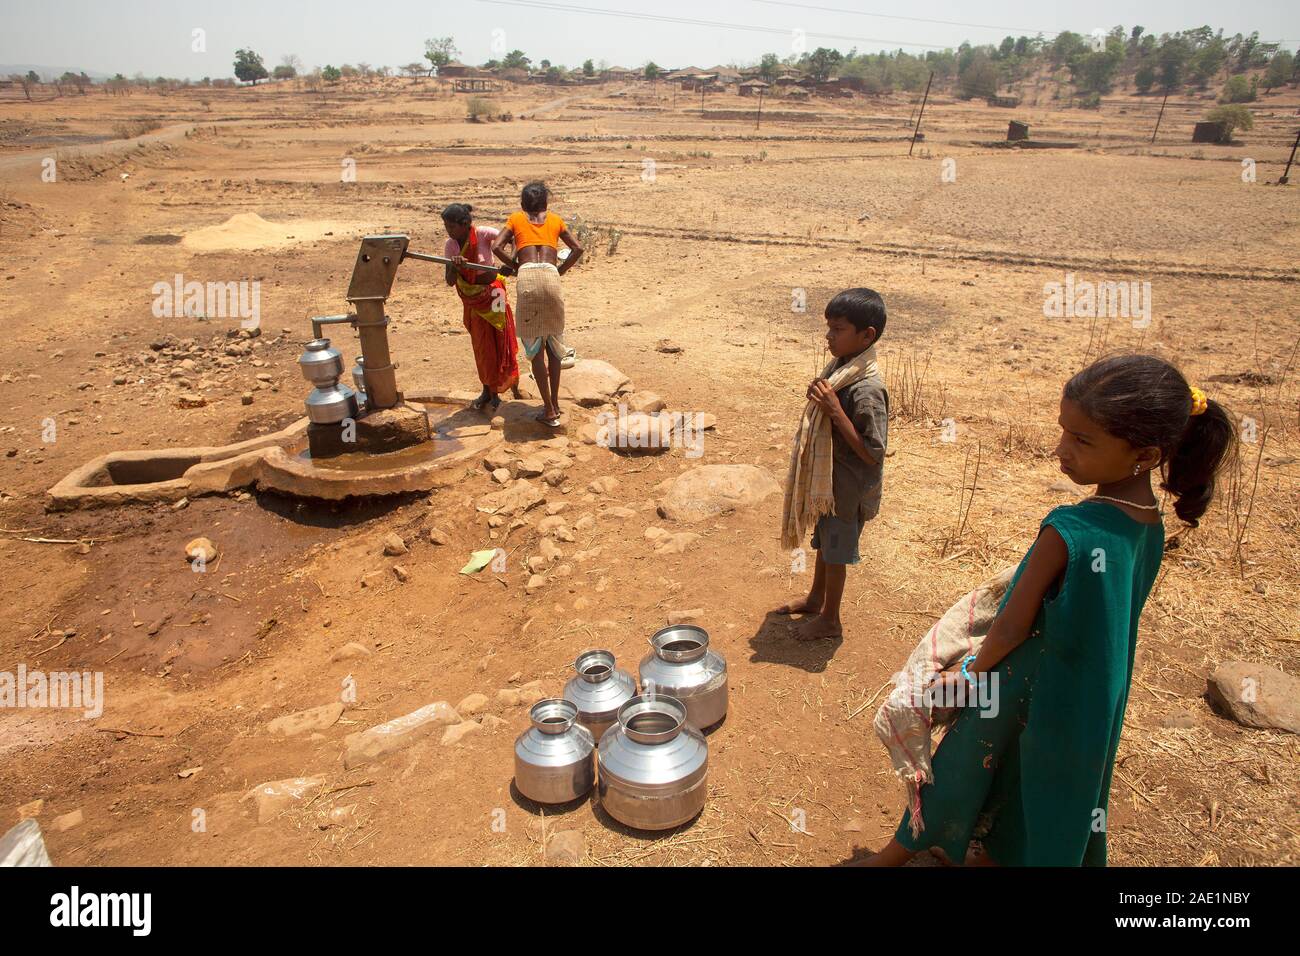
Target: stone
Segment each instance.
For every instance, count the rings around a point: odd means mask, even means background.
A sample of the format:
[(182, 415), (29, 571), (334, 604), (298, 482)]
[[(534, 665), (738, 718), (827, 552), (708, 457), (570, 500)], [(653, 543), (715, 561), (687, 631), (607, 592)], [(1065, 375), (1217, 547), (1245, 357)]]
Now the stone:
[(683, 553), (691, 543), (699, 539), (701, 535), (691, 532), (677, 532), (679, 533), (666, 534), (657, 540), (654, 546), (654, 554), (676, 554)]
[(642, 412), (630, 412), (619, 416), (609, 424), (605, 440), (597, 442), (612, 451), (622, 454), (661, 454), (672, 448), (673, 419), (669, 416), (652, 415)]
[(396, 578), (402, 583), (408, 582), (410, 578), (410, 572), (404, 567), (400, 565), (394, 565), (392, 570)]
[(496, 700), (499, 705), (512, 707), (520, 705), (520, 693), (518, 689), (510, 688), (506, 688), (498, 691), (496, 695)]
[(606, 518), (612, 518), (622, 520), (635, 517), (637, 513), (634, 509), (622, 506), (611, 506), (604, 509), (600, 512), (600, 516)]
[(528, 569), (532, 574), (536, 575), (545, 571), (549, 564), (546, 558), (541, 555), (534, 555), (529, 557), (525, 563)]
[(202, 561), (205, 565), (215, 561), (218, 552), (212, 541), (206, 537), (198, 537), (190, 541), (185, 548), (187, 559), (191, 562)]
[(681, 624), (696, 623), (702, 619), (705, 611), (701, 608), (673, 611), (667, 615), (667, 625), (672, 626)]
[(553, 534), (555, 539), (559, 541), (570, 542), (574, 542), (576, 539), (572, 530), (566, 527), (562, 527), (555, 530)]
[(264, 783), (248, 791), (240, 802), (252, 800), (255, 806), (259, 824), (266, 824), (301, 800), (314, 795), (324, 788), (325, 780), (324, 776), (314, 776), (284, 779)]
[(684, 351), (683, 347), (671, 341), (670, 339), (665, 338), (659, 340), (656, 346), (656, 350), (662, 353), (669, 354), (676, 354)]
[(566, 476), (564, 471), (557, 469), (550, 469), (541, 476), (544, 483), (552, 487), (559, 487), (565, 483)]
[(545, 854), (546, 862), (551, 865), (570, 866), (576, 866), (582, 862), (586, 853), (585, 836), (579, 831), (568, 830), (558, 832), (553, 834), (547, 844)]
[(542, 688), (540, 680), (535, 680), (518, 688), (517, 692), (519, 703), (526, 705), (530, 705), (543, 699), (547, 696)]
[(44, 799), (37, 799), (22, 805), (17, 808), (18, 820), (33, 819), (39, 816), (43, 810), (44, 804)]
[(330, 663), (336, 663), (340, 661), (351, 661), (370, 656), (370, 649), (363, 644), (358, 644), (354, 641), (350, 641), (330, 655)]
[(415, 445), (430, 440), (432, 433), (427, 414), (422, 406), (409, 403), (403, 406), (371, 411), (356, 419), (355, 451), (379, 453), (397, 450)]
[(500, 484), (507, 484), (512, 480), (512, 476), (510, 470), (506, 468), (500, 468), (493, 471), (491, 477)]
[(617, 489), (619, 483), (617, 479), (611, 476), (604, 476), (595, 480), (588, 485), (588, 490), (595, 494), (607, 494)]
[(114, 385), (124, 385), (128, 382), (127, 376), (123, 375), (116, 375), (112, 380)]
[(567, 526), (567, 521), (562, 517), (558, 515), (551, 515), (541, 519), (538, 523), (537, 528), (538, 532), (543, 535), (552, 533), (556, 530)]
[(564, 511), (568, 506), (568, 502), (555, 502), (546, 504), (545, 512), (547, 516), (552, 516), (557, 515)]
[(513, 464), (514, 477), (539, 477), (546, 469), (548, 463), (540, 456), (533, 455), (526, 458), (516, 460)]
[(477, 714), (487, 707), (489, 700), (486, 695), (479, 693), (474, 693), (465, 697), (456, 707), (457, 712), (463, 716)]
[(319, 829), (324, 830), (334, 827), (344, 827), (354, 825), (358, 804), (352, 804), (345, 806), (332, 808), (319, 814), (317, 825)]
[(502, 490), (483, 496), (476, 504), (476, 510), (490, 514), (512, 515), (524, 512), (545, 502), (545, 495), (540, 487), (531, 483), (526, 479), (519, 479)]
[(541, 556), (548, 562), (553, 562), (563, 556), (563, 552), (555, 542), (548, 538), (543, 538), (539, 544), (539, 551)]
[(651, 391), (639, 391), (632, 394), (627, 401), (627, 407), (631, 412), (651, 413), (658, 412), (664, 409), (666, 405), (665, 401), (657, 394)]
[(241, 404), (245, 406), (253, 405), (254, 400), (253, 392), (246, 391), (241, 394)]
[(484, 730), (490, 733), (509, 726), (509, 723), (501, 718), (491, 714), (487, 714), (481, 719), (480, 723)]
[(595, 529), (596, 523), (595, 517), (590, 514), (585, 514), (576, 521), (573, 526), (574, 530), (580, 532), (587, 533)]
[(630, 379), (611, 364), (600, 360), (579, 359), (572, 368), (564, 371), (560, 384), (560, 396), (584, 407), (596, 407), (605, 404), (618, 394), (630, 387)]
[(64, 832), (82, 824), (84, 821), (83, 811), (79, 808), (68, 813), (56, 817), (51, 821), (50, 829), (56, 832)]
[(314, 731), (322, 731), (334, 725), (342, 715), (344, 708), (342, 703), (334, 702), (276, 718), (267, 725), (268, 732), (274, 736), (290, 737)]
[(1280, 729), (1300, 735), (1300, 680), (1274, 667), (1254, 662), (1232, 660), (1219, 665), (1208, 678), (1206, 695), (1211, 705), (1237, 722), (1251, 727)]
[(177, 397), (177, 405), (181, 408), (200, 408), (206, 406), (207, 400), (202, 396), (193, 392), (182, 392)]
[(449, 540), (448, 534), (437, 527), (431, 527), (428, 531), (427, 536), (430, 543), (438, 546), (442, 546), (447, 544)]
[(530, 594), (534, 593), (544, 587), (546, 583), (546, 579), (541, 574), (533, 574), (529, 579), (525, 587), (526, 593)]
[(482, 728), (480, 724), (473, 721), (466, 721), (446, 728), (440, 741), (441, 745), (450, 746), (458, 743), (468, 735), (480, 731)]
[(695, 522), (726, 514), (738, 508), (747, 508), (780, 491), (780, 486), (765, 470), (752, 465), (731, 464), (696, 466), (668, 482), (658, 507), (660, 516), (673, 521)]
[(350, 769), (381, 758), (407, 746), (438, 728), (460, 722), (460, 717), (447, 701), (437, 701), (406, 715), (348, 736), (345, 740), (344, 767)]
[(497, 528), (502, 527), (505, 523), (505, 519), (503, 515), (493, 515), (489, 517), (488, 522), (489, 528)]
[(505, 420), (504, 416), (497, 415), (492, 418), (490, 424), (490, 428), (493, 430), (504, 430)]
[(390, 532), (384, 536), (382, 543), (383, 554), (387, 556), (397, 556), (409, 554), (409, 550), (404, 540), (400, 535)]
[(494, 472), (500, 469), (509, 469), (517, 457), (511, 449), (504, 447), (497, 447), (488, 452), (483, 461), (485, 469), (490, 472)]

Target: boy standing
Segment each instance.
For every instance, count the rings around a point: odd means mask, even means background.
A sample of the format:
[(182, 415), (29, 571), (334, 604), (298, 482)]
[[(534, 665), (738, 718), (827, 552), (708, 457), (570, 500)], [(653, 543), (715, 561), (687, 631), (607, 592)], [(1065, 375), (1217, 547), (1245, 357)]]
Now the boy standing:
[(810, 546), (818, 552), (814, 578), (808, 597), (779, 607), (777, 613), (811, 615), (801, 621), (796, 636), (801, 640), (842, 637), (840, 607), (845, 585), (847, 565), (859, 563), (858, 543), (865, 522), (878, 515), (887, 436), (888, 394), (877, 367), (875, 345), (885, 328), (886, 312), (882, 297), (872, 289), (856, 288), (838, 293), (826, 307), (826, 341), (833, 360), (807, 390), (808, 403), (801, 421), (786, 486), (782, 528), (782, 547), (798, 549), (809, 526), (815, 527)]

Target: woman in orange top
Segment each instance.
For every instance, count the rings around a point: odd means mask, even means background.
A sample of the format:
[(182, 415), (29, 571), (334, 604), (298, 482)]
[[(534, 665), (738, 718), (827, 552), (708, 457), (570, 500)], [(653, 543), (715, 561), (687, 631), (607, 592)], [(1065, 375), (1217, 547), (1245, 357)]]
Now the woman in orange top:
[[(581, 258), (584, 250), (561, 218), (547, 210), (549, 193), (544, 183), (535, 180), (523, 188), (521, 198), (522, 210), (511, 215), (493, 245), (493, 254), (509, 267), (518, 271), (517, 296), (515, 315), (518, 333), (529, 359), (544, 405), (539, 417), (547, 426), (556, 427), (560, 424), (558, 390), (565, 349), (563, 338), (565, 312), (559, 278)], [(561, 239), (572, 252), (563, 262), (558, 262), (558, 243)], [(515, 250), (513, 257), (504, 250), (512, 242)]]

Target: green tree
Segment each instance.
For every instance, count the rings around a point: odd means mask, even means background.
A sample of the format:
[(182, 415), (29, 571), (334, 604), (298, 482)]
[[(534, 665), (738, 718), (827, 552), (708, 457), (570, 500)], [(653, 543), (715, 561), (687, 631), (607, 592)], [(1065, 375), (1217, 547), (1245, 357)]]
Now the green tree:
[(582, 69), (584, 76), (590, 77), (594, 76), (595, 70), (593, 62), (590, 58), (583, 62)]
[(1170, 90), (1180, 87), (1183, 82), (1188, 61), (1193, 53), (1189, 43), (1183, 36), (1176, 35), (1166, 39), (1159, 48), (1156, 55), (1158, 76), (1160, 84), (1163, 88)]
[(282, 80), (292, 79), (297, 75), (296, 71), (293, 67), (282, 64), (275, 67), (272, 72), (273, 79)]
[(268, 78), (269, 74), (263, 63), (261, 56), (249, 49), (238, 49), (236, 53), (234, 64), (234, 72), (237, 79), (243, 82), (250, 82), (254, 84), (259, 80)]
[(1247, 81), (1245, 75), (1235, 75), (1230, 78), (1224, 86), (1218, 102), (1230, 104), (1250, 102), (1256, 100), (1255, 84)]
[(1000, 80), (1000, 75), (997, 67), (986, 54), (981, 52), (971, 59), (959, 76), (958, 83), (960, 93), (964, 98), (988, 97), (996, 94)]
[(1264, 78), (1264, 84), (1267, 91), (1284, 85), (1289, 81), (1295, 70), (1295, 59), (1290, 52), (1283, 50), (1277, 52), (1270, 62)]
[(644, 75), (647, 80), (655, 81), (661, 73), (661, 68), (652, 61), (647, 63), (644, 69)]
[(807, 66), (809, 73), (816, 82), (825, 82), (843, 59), (842, 54), (837, 50), (820, 47), (808, 58)]
[(503, 58), (502, 63), (503, 68), (508, 69), (522, 69), (526, 70), (530, 67), (531, 61), (522, 50), (516, 49), (511, 51)]
[(1156, 76), (1156, 72), (1154, 66), (1148, 63), (1144, 63), (1136, 70), (1134, 79), (1135, 85), (1139, 93), (1144, 94), (1149, 93), (1155, 82)]
[(766, 82), (771, 83), (775, 81), (780, 65), (779, 57), (774, 53), (767, 53), (762, 56), (759, 66), (759, 76)]
[(1207, 121), (1218, 123), (1222, 125), (1224, 130), (1220, 142), (1230, 142), (1233, 132), (1238, 129), (1249, 131), (1253, 128), (1253, 116), (1248, 108), (1240, 105), (1220, 105), (1208, 112), (1206, 116)]
[(341, 70), (331, 65), (327, 65), (321, 69), (321, 78), (330, 83), (336, 82), (341, 78), (342, 74)]
[(424, 58), (430, 61), (429, 75), (447, 65), (460, 51), (456, 48), (453, 37), (426, 38)]

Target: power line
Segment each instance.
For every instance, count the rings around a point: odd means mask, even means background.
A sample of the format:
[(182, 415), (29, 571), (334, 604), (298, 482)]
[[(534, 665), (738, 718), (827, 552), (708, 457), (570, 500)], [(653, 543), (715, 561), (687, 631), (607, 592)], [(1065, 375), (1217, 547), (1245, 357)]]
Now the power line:
[[(628, 19), (727, 29), (792, 37), (790, 29), (707, 20), (577, 6), (539, 0), (477, 0), (481, 3), (516, 6), (531, 9), (564, 12), (572, 12)], [(804, 31), (804, 36), (858, 43), (883, 44), (889, 47), (914, 47), (937, 50), (951, 49), (951, 45), (940, 45), (810, 31)]]
[(1016, 32), (1023, 34), (1041, 34), (1045, 36), (1056, 36), (1060, 31), (1033, 30), (1029, 28), (974, 23), (874, 13), (850, 9), (792, 2), (788, 0), (751, 0), (755, 2), (775, 6), (791, 7), (801, 9), (840, 13), (877, 18), (910, 21), (932, 24)]

